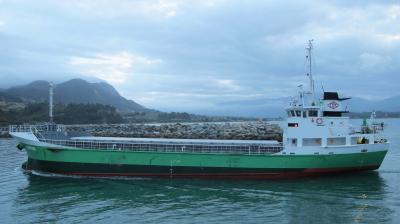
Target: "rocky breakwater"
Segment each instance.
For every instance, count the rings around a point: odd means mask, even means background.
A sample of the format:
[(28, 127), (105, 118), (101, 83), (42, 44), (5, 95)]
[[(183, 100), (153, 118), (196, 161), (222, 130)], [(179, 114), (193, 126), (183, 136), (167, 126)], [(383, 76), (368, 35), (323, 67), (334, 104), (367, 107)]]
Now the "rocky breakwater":
[(276, 124), (265, 122), (253, 121), (255, 122), (231, 122), (209, 123), (179, 123), (157, 124), (129, 124), (107, 125), (89, 125), (85, 126), (81, 125), (69, 126), (68, 129), (72, 131), (84, 132), (88, 132), (95, 136), (129, 137), (148, 138), (171, 138), (194, 139), (225, 139), (248, 140), (282, 140), (282, 129)]

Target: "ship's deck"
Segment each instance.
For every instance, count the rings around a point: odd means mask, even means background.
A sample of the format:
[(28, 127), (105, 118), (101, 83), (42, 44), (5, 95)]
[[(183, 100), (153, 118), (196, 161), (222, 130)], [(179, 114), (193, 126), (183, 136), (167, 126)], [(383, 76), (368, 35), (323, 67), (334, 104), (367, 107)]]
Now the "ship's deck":
[(201, 153), (224, 154), (268, 154), (277, 153), (283, 150), (282, 144), (277, 141), (263, 140), (227, 140), (205, 139), (178, 139), (156, 138), (137, 138), (115, 137), (102, 137), (84, 136), (76, 137), (65, 131), (64, 126), (57, 126), (52, 125), (43, 127), (29, 126), (10, 126), (11, 132), (25, 132), (34, 134), (40, 142), (47, 143), (49, 148), (56, 150), (66, 148), (71, 149), (96, 150), (101, 151), (105, 150), (110, 151), (152, 152), (181, 153)]
[(68, 140), (44, 139), (40, 139), (40, 141), (51, 144), (55, 146), (61, 146), (78, 149), (99, 150), (135, 151), (138, 152), (159, 152), (192, 153), (243, 154), (268, 154), (280, 152), (283, 148), (279, 142), (275, 141), (249, 140), (220, 140), (198, 139), (174, 139), (152, 138), (130, 138), (108, 137), (75, 137)]

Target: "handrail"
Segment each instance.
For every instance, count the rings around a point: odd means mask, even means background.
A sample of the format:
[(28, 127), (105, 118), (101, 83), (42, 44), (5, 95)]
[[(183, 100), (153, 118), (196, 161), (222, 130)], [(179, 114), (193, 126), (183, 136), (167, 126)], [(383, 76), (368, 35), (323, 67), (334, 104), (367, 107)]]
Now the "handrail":
[(235, 154), (246, 154), (251, 155), (270, 154), (279, 152), (283, 150), (283, 146), (281, 145), (272, 146), (262, 145), (227, 145), (221, 144), (217, 145), (213, 144), (189, 144), (181, 143), (183, 144), (157, 143), (147, 143), (135, 142), (125, 143), (101, 142), (70, 140), (41, 139), (40, 141), (51, 144), (79, 149), (92, 150), (132, 151), (139, 152), (165, 152), (186, 153), (190, 153)]
[(40, 132), (57, 131), (57, 132), (61, 131), (65, 131), (66, 129), (65, 125), (55, 124), (42, 124), (40, 125), (11, 125), (8, 127), (8, 131), (11, 132)]
[(383, 132), (384, 128), (384, 123), (373, 123), (368, 125), (354, 126), (350, 126), (349, 129), (349, 134), (354, 134), (358, 133), (363, 134), (378, 134), (382, 132)]

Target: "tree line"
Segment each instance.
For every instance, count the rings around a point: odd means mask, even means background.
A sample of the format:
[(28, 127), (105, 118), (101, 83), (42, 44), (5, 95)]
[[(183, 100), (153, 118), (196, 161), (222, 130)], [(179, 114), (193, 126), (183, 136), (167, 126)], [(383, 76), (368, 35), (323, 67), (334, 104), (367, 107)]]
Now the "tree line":
[[(56, 104), (54, 107), (54, 121), (58, 123), (69, 124), (85, 124), (116, 123), (122, 123), (124, 118), (117, 112), (116, 108), (108, 105), (98, 104)], [(31, 103), (33, 104), (28, 104), (22, 109), (0, 110), (0, 125), (32, 123), (49, 121), (48, 107), (48, 103)]]
[[(119, 113), (115, 107), (109, 105), (97, 104), (80, 104), (72, 103), (70, 104), (55, 104), (54, 109), (54, 122), (65, 124), (106, 124), (129, 123), (151, 123), (155, 122), (159, 123), (172, 122), (210, 122), (235, 121), (254, 120), (254, 118), (248, 118), (221, 116), (211, 116), (197, 115), (184, 112), (162, 112), (154, 110), (150, 110), (145, 112)], [(44, 102), (45, 103), (34, 103), (28, 104), (21, 108), (11, 109), (0, 108), (0, 126), (12, 124), (37, 123), (49, 121), (48, 108), (48, 103)]]

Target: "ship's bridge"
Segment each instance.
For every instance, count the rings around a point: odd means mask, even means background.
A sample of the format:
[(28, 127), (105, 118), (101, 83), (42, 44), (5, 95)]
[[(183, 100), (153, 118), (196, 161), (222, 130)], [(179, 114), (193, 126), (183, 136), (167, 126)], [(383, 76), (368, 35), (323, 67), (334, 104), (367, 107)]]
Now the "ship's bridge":
[(334, 146), (371, 143), (375, 141), (374, 136), (370, 133), (363, 133), (360, 131), (355, 131), (349, 122), (349, 118), (342, 115), (348, 112), (346, 108), (343, 107), (343, 101), (351, 98), (340, 98), (337, 92), (324, 92), (322, 100), (313, 100), (313, 94), (305, 92), (299, 93), (299, 98), (294, 100), (286, 110), (287, 112), (287, 124), (284, 131), (283, 142), (285, 146), (290, 147), (317, 146)]
[(287, 121), (283, 136), (283, 143), (286, 148), (290, 150), (302, 147), (306, 149), (313, 146), (326, 147), (350, 146), (360, 144), (372, 144), (387, 141), (376, 134), (383, 128), (383, 124), (378, 124), (374, 123), (373, 115), (370, 124), (366, 121), (357, 130), (352, 127), (349, 122), (349, 118), (342, 115), (348, 112), (342, 102), (351, 98), (340, 97), (337, 92), (324, 92), (322, 100), (316, 98), (312, 69), (312, 48), (313, 50), (312, 40), (310, 40), (306, 49), (308, 53), (306, 57), (308, 64), (307, 76), (309, 79), (309, 90), (303, 91), (303, 85), (299, 85), (299, 94), (291, 101), (290, 106), (286, 109), (287, 113)]

